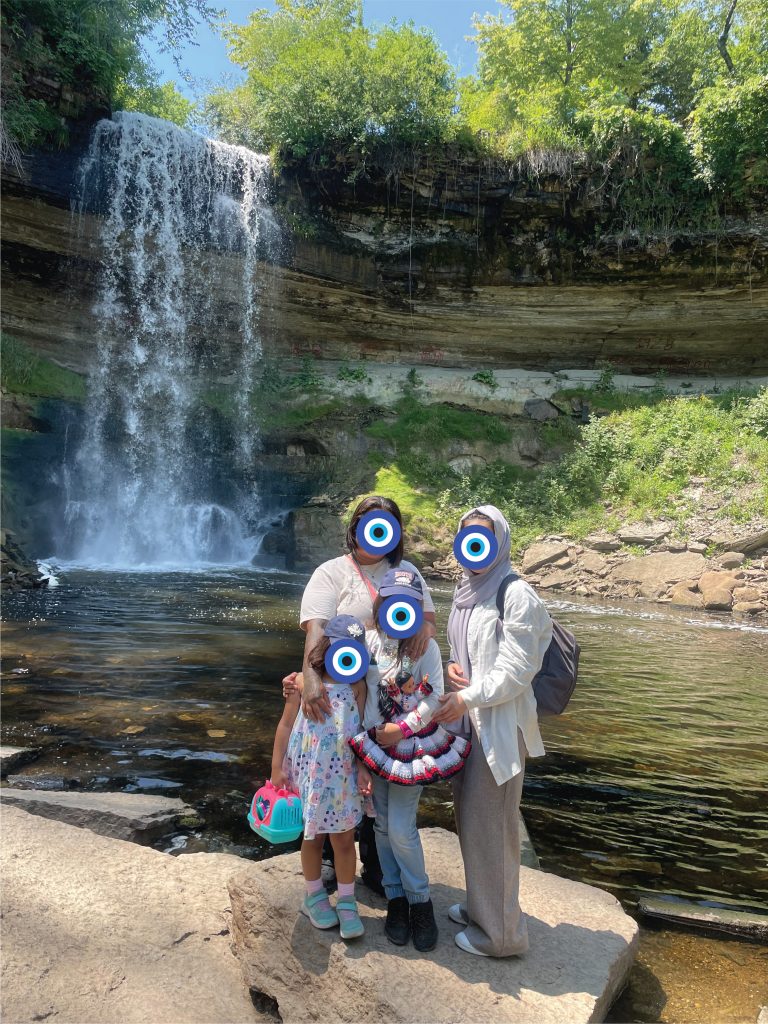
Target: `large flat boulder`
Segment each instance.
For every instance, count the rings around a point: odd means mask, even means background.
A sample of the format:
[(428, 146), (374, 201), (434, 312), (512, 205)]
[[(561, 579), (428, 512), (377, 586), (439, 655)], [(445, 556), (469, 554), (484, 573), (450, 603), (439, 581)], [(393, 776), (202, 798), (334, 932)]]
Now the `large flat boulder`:
[(282, 1021), (365, 1022), (444, 1022), (475, 1021), (556, 1024), (576, 1024), (602, 1020), (624, 984), (634, 957), (638, 928), (613, 896), (601, 890), (523, 867), (521, 879), (521, 903), (529, 918), (530, 951), (523, 957), (498, 960), (469, 956), (454, 945), (453, 936), (460, 929), (447, 919), (447, 908), (463, 896), (464, 877), (457, 836), (440, 829), (428, 829), (421, 832), (440, 932), (439, 946), (431, 953), (421, 955), (411, 946), (395, 947), (383, 936), (384, 901), (360, 887), (358, 895), (366, 928), (365, 937), (346, 945), (335, 930), (319, 933), (298, 910), (304, 890), (298, 853), (263, 861), (238, 874), (230, 883), (235, 945), (250, 989), (276, 1001)]
[(67, 1024), (245, 1024), (264, 1019), (253, 1006), (230, 948), (230, 912), (226, 881), (244, 862), (227, 854), (197, 854), (176, 857), (43, 818), (7, 804), (3, 808), (2, 887), (2, 1020), (7, 1024), (47, 1020)]
[(706, 561), (701, 554), (690, 552), (682, 553), (657, 553), (632, 558), (614, 567), (610, 575), (613, 580), (620, 582), (632, 582), (660, 587), (691, 578), (697, 579), (706, 567)]
[(199, 820), (193, 808), (178, 799), (159, 796), (113, 792), (54, 791), (5, 787), (0, 792), (2, 803), (18, 805), (31, 813), (54, 819), (107, 836), (146, 844), (183, 823), (194, 824)]

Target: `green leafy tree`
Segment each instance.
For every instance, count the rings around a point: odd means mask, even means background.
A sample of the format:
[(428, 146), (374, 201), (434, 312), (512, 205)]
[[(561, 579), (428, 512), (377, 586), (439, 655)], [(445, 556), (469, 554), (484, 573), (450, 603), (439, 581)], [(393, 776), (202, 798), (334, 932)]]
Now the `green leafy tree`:
[(691, 117), (689, 134), (695, 156), (706, 180), (712, 184), (719, 193), (732, 195), (738, 200), (745, 200), (752, 194), (765, 200), (768, 195), (768, 75), (756, 75), (737, 85), (725, 83), (704, 90)]
[(66, 127), (61, 116), (46, 97), (35, 95), (35, 79), (40, 76), (57, 81), (77, 94), (89, 93), (111, 104), (119, 94), (138, 104), (142, 88), (153, 109), (168, 109), (181, 117), (182, 106), (169, 88), (158, 85), (142, 42), (152, 31), (159, 35), (162, 48), (176, 53), (184, 43), (193, 42), (197, 24), (202, 20), (211, 24), (219, 13), (205, 0), (26, 0), (4, 0), (2, 7), (2, 50), (3, 121), (6, 133), (24, 148), (46, 141), (66, 142)]
[(360, 4), (352, 0), (326, 0), (322, 3), (305, 0), (277, 0), (277, 10), (254, 10), (245, 26), (229, 26), (225, 32), (233, 61), (247, 70), (247, 82), (231, 90), (219, 89), (210, 96), (207, 103), (208, 120), (221, 137), (301, 158), (311, 153), (341, 154), (388, 144), (427, 144), (446, 140), (454, 129), (455, 82), (448, 61), (431, 34), (410, 24), (370, 30), (362, 25)]
[(154, 77), (142, 76), (141, 80), (121, 81), (117, 86), (114, 98), (114, 108), (130, 111), (136, 111), (172, 122), (182, 127), (188, 127), (193, 120), (196, 108), (195, 103), (184, 96), (173, 81), (160, 82)]

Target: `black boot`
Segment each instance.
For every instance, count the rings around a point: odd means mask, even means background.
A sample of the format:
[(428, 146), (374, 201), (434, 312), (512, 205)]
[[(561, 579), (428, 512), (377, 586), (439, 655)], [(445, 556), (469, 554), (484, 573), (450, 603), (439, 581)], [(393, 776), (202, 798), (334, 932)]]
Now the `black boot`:
[(425, 952), (433, 950), (437, 944), (438, 930), (435, 919), (432, 901), (410, 904), (410, 923), (414, 946), (418, 951)]
[(385, 932), (389, 940), (393, 943), (401, 946), (407, 944), (410, 934), (409, 905), (406, 897), (400, 896), (388, 901), (387, 914), (385, 925)]

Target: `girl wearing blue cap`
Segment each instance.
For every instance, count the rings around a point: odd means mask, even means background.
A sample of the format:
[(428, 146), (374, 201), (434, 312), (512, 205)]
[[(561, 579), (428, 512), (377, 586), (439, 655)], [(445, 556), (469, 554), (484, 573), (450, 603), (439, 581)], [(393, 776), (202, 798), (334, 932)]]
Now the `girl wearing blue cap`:
[[(369, 773), (353, 756), (348, 741), (360, 731), (366, 693), (365, 676), (369, 661), (363, 624), (351, 615), (337, 615), (326, 623), (321, 640), (309, 653), (310, 664), (323, 679), (332, 712), (322, 721), (313, 721), (302, 713), (300, 688), (288, 693), (283, 714), (276, 731), (273, 752), (271, 781), (276, 787), (291, 789), (301, 795), (304, 818), (304, 834), (300, 858), (307, 888), (302, 910), (316, 928), (327, 929), (339, 925), (342, 938), (348, 939), (363, 935), (364, 927), (357, 910), (354, 885), (356, 865), (355, 830), (365, 812), (374, 813), (370, 804), (371, 782)], [(326, 836), (330, 837), (334, 852), (338, 889), (336, 908), (332, 907), (321, 878), (323, 844)]]

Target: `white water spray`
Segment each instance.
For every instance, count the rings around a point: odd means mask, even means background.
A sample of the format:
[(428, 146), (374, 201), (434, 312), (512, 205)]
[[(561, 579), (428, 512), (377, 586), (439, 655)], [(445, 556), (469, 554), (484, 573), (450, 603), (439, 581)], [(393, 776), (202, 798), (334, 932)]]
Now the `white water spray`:
[[(279, 244), (279, 230), (268, 204), (269, 160), (244, 148), (224, 145), (145, 114), (122, 113), (98, 124), (82, 168), (81, 208), (101, 207), (101, 259), (94, 315), (97, 348), (91, 377), (85, 431), (70, 478), (66, 554), (79, 562), (120, 566), (249, 562), (258, 546), (259, 501), (253, 485), (253, 462), (258, 440), (252, 411), (255, 373), (262, 351), (262, 329), (272, 277), (268, 268)], [(211, 382), (227, 375), (224, 393), (236, 416), (236, 438), (228, 455), (233, 479), (221, 482), (221, 458), (209, 436)], [(240, 334), (236, 353), (221, 344), (224, 328), (214, 313), (223, 293), (230, 336), (234, 319)]]

